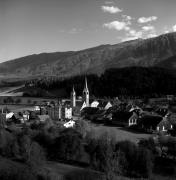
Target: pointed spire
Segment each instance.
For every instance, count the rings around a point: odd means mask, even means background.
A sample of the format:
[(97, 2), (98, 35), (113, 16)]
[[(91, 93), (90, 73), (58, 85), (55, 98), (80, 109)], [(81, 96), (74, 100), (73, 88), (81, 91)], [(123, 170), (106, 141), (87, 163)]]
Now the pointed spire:
[(85, 77), (85, 84), (84, 88), (87, 92), (88, 90), (87, 81), (87, 77)]
[(75, 93), (74, 84), (73, 87), (72, 92)]

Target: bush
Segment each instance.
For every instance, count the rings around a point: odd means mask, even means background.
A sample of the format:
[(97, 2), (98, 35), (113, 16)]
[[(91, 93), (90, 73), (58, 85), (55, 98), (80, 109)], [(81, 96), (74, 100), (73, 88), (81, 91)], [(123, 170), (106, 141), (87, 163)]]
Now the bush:
[(76, 126), (75, 127), (76, 131), (78, 131), (85, 139), (85, 136), (88, 134), (86, 133), (90, 131), (90, 127), (88, 123), (89, 122), (87, 122), (84, 120), (77, 120), (76, 122)]
[(153, 166), (152, 161), (152, 155), (150, 150), (143, 148), (139, 147), (133, 143), (128, 141), (122, 141), (117, 144), (117, 150), (118, 154), (120, 151), (121, 155), (119, 157), (119, 165), (123, 171), (121, 172), (125, 175), (127, 175), (131, 177), (150, 177), (151, 175)]

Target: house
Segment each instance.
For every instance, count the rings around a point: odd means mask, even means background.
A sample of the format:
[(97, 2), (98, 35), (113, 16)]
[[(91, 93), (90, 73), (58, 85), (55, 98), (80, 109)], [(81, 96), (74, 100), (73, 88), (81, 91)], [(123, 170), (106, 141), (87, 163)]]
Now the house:
[(166, 105), (164, 106), (158, 106), (155, 111), (156, 113), (164, 117), (168, 112), (168, 106)]
[(34, 111), (40, 111), (40, 107), (39, 106), (35, 106), (34, 109)]
[(100, 103), (96, 100), (94, 100), (90, 105), (90, 107), (95, 107), (96, 108), (99, 104)]
[(99, 103), (97, 107), (98, 107), (98, 108), (103, 110), (107, 104), (108, 103), (102, 100), (99, 100)]
[(129, 128), (131, 126), (137, 125), (137, 122), (139, 118), (138, 114), (134, 111), (133, 112), (133, 113), (131, 117), (129, 119), (129, 126), (128, 124)]
[(167, 114), (165, 117), (164, 116), (162, 120), (157, 126), (157, 131), (162, 132), (160, 131), (165, 131), (172, 130), (173, 129), (173, 125), (172, 124), (169, 120)]
[(65, 117), (63, 118), (68, 119), (72, 119), (72, 108), (70, 106), (66, 106), (65, 109)]
[(29, 115), (31, 114), (27, 111), (24, 111), (23, 114), (23, 119), (24, 121), (28, 121), (29, 119)]
[(128, 127), (132, 124), (129, 122), (131, 117), (133, 114), (132, 112), (124, 111), (117, 111), (113, 113), (112, 118), (112, 124), (120, 126)]
[(11, 118), (12, 121), (16, 123), (24, 123), (24, 121), (23, 117), (21, 113), (17, 113), (13, 114), (13, 116)]
[(6, 113), (6, 119), (8, 119), (13, 118), (11, 117), (15, 114), (12, 112), (8, 112), (10, 113)]
[(175, 99), (174, 95), (167, 95), (167, 100), (169, 101), (173, 101)]
[(108, 101), (107, 104), (106, 104), (104, 109), (107, 110), (112, 107), (112, 105), (110, 101)]
[(74, 127), (75, 123), (75, 121), (71, 120), (70, 121), (64, 124), (65, 129), (66, 128), (70, 128)]
[(148, 114), (144, 115), (139, 117), (141, 118), (139, 118), (137, 123), (139, 128), (144, 130), (147, 131), (151, 131), (149, 132), (153, 131), (156, 131), (159, 123), (161, 122), (163, 118), (162, 117), (162, 116), (151, 114)]
[(99, 102), (98, 106), (96, 106), (100, 109), (108, 110), (108, 109), (112, 107), (112, 103), (110, 101), (102, 100), (97, 101)]
[(98, 111), (90, 116), (90, 120), (97, 122), (102, 123), (104, 122), (104, 118), (105, 116), (106, 110), (101, 110), (99, 109)]

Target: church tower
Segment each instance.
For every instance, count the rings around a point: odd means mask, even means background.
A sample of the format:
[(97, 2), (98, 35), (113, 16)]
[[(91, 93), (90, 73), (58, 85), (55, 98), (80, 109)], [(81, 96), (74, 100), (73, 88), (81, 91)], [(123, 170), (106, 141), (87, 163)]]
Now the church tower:
[(85, 84), (83, 92), (83, 101), (85, 101), (86, 105), (86, 107), (89, 107), (89, 92), (87, 84), (87, 78), (85, 78)]
[(72, 107), (76, 107), (76, 93), (74, 87), (74, 85), (71, 93), (71, 105)]

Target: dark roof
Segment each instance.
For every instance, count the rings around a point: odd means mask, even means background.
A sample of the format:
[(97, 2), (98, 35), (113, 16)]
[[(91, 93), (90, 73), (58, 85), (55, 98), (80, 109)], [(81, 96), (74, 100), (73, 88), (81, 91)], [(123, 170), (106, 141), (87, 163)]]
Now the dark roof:
[(24, 118), (20, 115), (15, 113), (14, 115), (13, 113), (12, 120), (13, 118), (16, 119)]
[(138, 122), (140, 126), (140, 124), (141, 124), (145, 126), (149, 127), (153, 126), (151, 127), (157, 127), (158, 124), (162, 121), (162, 117), (161, 116), (153, 115), (144, 115), (144, 116), (140, 118)]
[(122, 122), (128, 122), (129, 118), (131, 117), (133, 113), (132, 112), (124, 111), (116, 111), (118, 112), (114, 112), (113, 115), (113, 120), (122, 121), (120, 122), (124, 121)]

